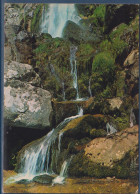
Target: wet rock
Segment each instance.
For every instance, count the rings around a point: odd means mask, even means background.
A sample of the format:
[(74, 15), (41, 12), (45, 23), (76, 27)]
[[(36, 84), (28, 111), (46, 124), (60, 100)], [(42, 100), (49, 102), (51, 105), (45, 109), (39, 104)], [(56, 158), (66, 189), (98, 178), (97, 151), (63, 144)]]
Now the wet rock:
[(16, 183), (21, 184), (29, 184), (33, 181), (26, 179), (20, 179), (22, 180), (16, 181)]
[(60, 133), (63, 133), (63, 138), (68, 137), (72, 137), (76, 139), (80, 139), (84, 137), (90, 137), (90, 130), (93, 128), (100, 129), (105, 127), (106, 123), (106, 117), (105, 117), (102, 115), (85, 115), (81, 117), (80, 117), (69, 122), (63, 129), (63, 130), (60, 131)]
[(51, 184), (53, 179), (54, 179), (54, 177), (47, 175), (40, 175), (33, 178), (34, 183), (35, 182), (45, 184)]
[(84, 102), (82, 101), (66, 101), (58, 102), (54, 100), (52, 103), (53, 108), (54, 112), (54, 118), (57, 126), (57, 124), (58, 124), (66, 118), (72, 116), (77, 115), (81, 106), (83, 106)]
[(4, 118), (12, 125), (10, 126), (23, 127), (38, 128), (43, 129), (48, 126), (50, 126), (49, 116), (52, 110), (51, 103), (51, 96), (49, 92), (38, 87), (40, 84), (40, 79), (38, 75), (33, 70), (31, 66), (27, 64), (23, 64), (16, 62), (11, 62), (5, 61), (4, 83)]

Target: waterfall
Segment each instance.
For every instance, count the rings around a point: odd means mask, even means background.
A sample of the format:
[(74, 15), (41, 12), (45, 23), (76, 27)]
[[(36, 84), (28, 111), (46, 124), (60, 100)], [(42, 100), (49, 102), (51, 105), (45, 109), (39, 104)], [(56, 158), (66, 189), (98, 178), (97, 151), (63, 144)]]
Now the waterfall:
[(91, 77), (89, 80), (89, 84), (88, 89), (90, 97), (92, 97), (91, 86)]
[(133, 127), (136, 121), (135, 115), (133, 111), (133, 108), (131, 108), (130, 115), (130, 127)]
[(116, 131), (115, 126), (114, 128), (111, 124), (107, 123), (106, 125), (107, 131), (107, 135), (109, 135), (117, 132), (117, 129)]
[(69, 20), (74, 22), (77, 23), (79, 22), (80, 18), (77, 13), (74, 4), (49, 4), (49, 8), (46, 10), (44, 5), (41, 21), (41, 24), (40, 29), (41, 33), (47, 33), (51, 34), (53, 38), (58, 37), (62, 37), (62, 33), (66, 23)]
[(71, 73), (73, 80), (73, 86), (76, 90), (76, 99), (79, 99), (78, 85), (77, 78), (77, 64), (75, 55), (77, 50), (77, 47), (75, 46), (71, 46), (70, 49), (70, 61), (71, 69)]
[(56, 184), (63, 184), (65, 179), (67, 176), (68, 167), (69, 167), (71, 161), (73, 156), (72, 155), (69, 159), (64, 161), (61, 168), (60, 175), (58, 176), (54, 179), (53, 180), (53, 185)]
[[(32, 180), (35, 176), (43, 174), (50, 174), (48, 175), (54, 174), (52, 167), (53, 160), (51, 155), (56, 156), (54, 160), (57, 167), (57, 160), (59, 152), (61, 147), (61, 137), (59, 137), (62, 135), (61, 131), (67, 124), (69, 122), (72, 120), (82, 116), (83, 114), (83, 110), (81, 107), (77, 115), (69, 117), (65, 119), (54, 129), (53, 129), (46, 135), (40, 139), (37, 140), (26, 146), (20, 154), (19, 157), (20, 164), (19, 168), (19, 172), (23, 172), (14, 177), (9, 178), (6, 183), (12, 183), (12, 181), (18, 181), (22, 179), (25, 179)], [(64, 176), (64, 174), (67, 168), (68, 167), (64, 167), (67, 166), (66, 162), (65, 162), (62, 167), (62, 171), (59, 175)], [(58, 149), (57, 151), (54, 145), (57, 142), (55, 141), (58, 140)], [(59, 136), (59, 131), (61, 135)]]

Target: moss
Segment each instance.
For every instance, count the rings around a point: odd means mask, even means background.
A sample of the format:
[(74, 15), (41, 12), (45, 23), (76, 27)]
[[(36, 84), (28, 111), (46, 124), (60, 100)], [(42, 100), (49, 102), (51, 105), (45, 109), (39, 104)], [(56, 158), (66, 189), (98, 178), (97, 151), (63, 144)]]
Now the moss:
[(113, 40), (115, 38), (119, 38), (123, 35), (124, 31), (128, 29), (128, 25), (123, 23), (121, 24), (114, 29), (110, 34), (111, 35), (109, 35), (111, 40)]
[(125, 115), (122, 117), (118, 117), (115, 119), (114, 120), (115, 124), (117, 125), (117, 129), (120, 131), (121, 130), (129, 127), (130, 126), (129, 121), (129, 116)]
[(97, 54), (94, 59), (92, 65), (92, 71), (95, 72), (100, 72), (101, 75), (106, 74), (108, 74), (105, 76), (107, 76), (113, 71), (115, 67), (114, 65), (115, 61), (112, 55), (110, 54), (112, 53), (106, 52), (102, 52), (98, 54)]
[[(136, 152), (132, 154), (131, 152), (127, 153), (126, 154), (124, 158), (121, 161), (114, 163), (113, 167), (105, 167), (103, 163), (101, 164), (95, 163), (91, 161), (84, 154), (84, 152), (80, 152), (82, 153), (79, 153), (72, 159), (71, 164), (69, 168), (69, 175), (79, 177), (83, 176), (87, 176), (99, 178), (111, 177), (115, 176), (117, 178), (133, 178), (131, 174), (131, 167), (130, 169), (131, 164), (131, 160), (136, 156), (137, 152)], [(135, 175), (138, 175), (136, 170), (134, 171)], [(138, 176), (137, 177), (138, 179)]]
[(35, 32), (34, 33), (39, 31), (40, 19), (42, 15), (43, 5), (44, 4), (38, 4), (33, 14), (33, 17), (31, 21), (31, 32)]
[(90, 132), (90, 136), (93, 140), (93, 138), (101, 137), (105, 137), (107, 134), (105, 130), (103, 129), (91, 129)]
[(124, 96), (126, 92), (126, 85), (125, 81), (126, 73), (123, 71), (119, 71), (117, 72), (116, 73), (116, 79), (117, 79), (115, 83), (116, 88), (117, 92), (116, 90), (116, 96), (119, 97), (124, 97)]
[(75, 88), (69, 88), (65, 91), (66, 97), (66, 99), (69, 100), (76, 99), (76, 96), (77, 92)]

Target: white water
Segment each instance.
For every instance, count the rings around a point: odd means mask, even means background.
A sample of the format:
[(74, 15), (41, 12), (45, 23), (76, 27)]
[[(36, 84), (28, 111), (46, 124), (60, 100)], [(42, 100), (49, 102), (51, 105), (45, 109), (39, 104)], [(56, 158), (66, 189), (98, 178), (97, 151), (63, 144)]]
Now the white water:
[(62, 33), (66, 23), (69, 20), (74, 22), (77, 23), (79, 22), (80, 18), (77, 13), (74, 4), (49, 4), (49, 9), (45, 10), (45, 7), (44, 7), (42, 15), (41, 25), (40, 27), (41, 33), (47, 33), (51, 34), (53, 38), (56, 37), (62, 37)]
[(79, 97), (78, 87), (77, 74), (77, 68), (76, 55), (75, 57), (76, 53), (76, 52), (78, 48), (75, 46), (71, 46), (70, 49), (70, 61), (71, 69), (71, 73), (73, 80), (73, 86), (76, 90), (76, 98), (78, 101)]
[(116, 130), (111, 124), (107, 123), (106, 125), (107, 131), (108, 136), (109, 135), (117, 132), (117, 128)]
[[(77, 115), (69, 117), (65, 119), (54, 129), (52, 130), (46, 135), (40, 139), (35, 141), (25, 149), (26, 150), (22, 152), (20, 156), (20, 163), (21, 167), (20, 171), (22, 171), (22, 173), (20, 173), (17, 175), (9, 178), (6, 182), (8, 184), (24, 179), (32, 180), (35, 176), (43, 174), (50, 174), (48, 175), (54, 174), (52, 167), (53, 160), (51, 156), (53, 154), (52, 153), (56, 154), (55, 159), (55, 163), (57, 167), (57, 159), (58, 153), (60, 153), (61, 144), (61, 140), (60, 136), (61, 136), (64, 134), (60, 132), (68, 122), (72, 120), (82, 116), (83, 114), (83, 110), (81, 107)], [(54, 144), (57, 139), (58, 137), (58, 151), (54, 149)], [(60, 173), (61, 176), (64, 173)]]
[(52, 182), (53, 186), (55, 184), (64, 184), (64, 181), (67, 176), (68, 167), (69, 167), (72, 157), (71, 155), (71, 158), (67, 160), (64, 161), (61, 168), (60, 175), (58, 176), (54, 179), (53, 180), (53, 184)]

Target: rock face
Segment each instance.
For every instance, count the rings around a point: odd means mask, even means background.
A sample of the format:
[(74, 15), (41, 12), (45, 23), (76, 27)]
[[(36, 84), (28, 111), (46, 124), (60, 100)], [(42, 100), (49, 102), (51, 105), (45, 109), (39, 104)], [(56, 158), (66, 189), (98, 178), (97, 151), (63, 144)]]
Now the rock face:
[(12, 125), (10, 126), (22, 127), (26, 127), (44, 129), (45, 127), (50, 126), (50, 124), (49, 117), (52, 110), (51, 103), (51, 96), (49, 92), (40, 88), (40, 79), (38, 75), (34, 71), (31, 66), (27, 64), (23, 64), (16, 62), (12, 61), (12, 62), (5, 61), (4, 80), (4, 118)]
[(99, 164), (103, 164), (104, 165), (102, 166), (113, 167), (114, 163), (121, 160), (125, 157), (125, 154), (131, 151), (135, 152), (138, 147), (138, 126), (135, 126), (131, 128), (128, 128), (118, 133), (112, 138), (97, 138), (93, 140), (86, 146), (85, 151), (85, 155), (92, 161)]

